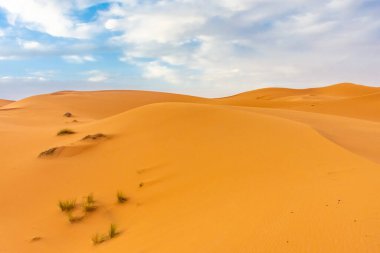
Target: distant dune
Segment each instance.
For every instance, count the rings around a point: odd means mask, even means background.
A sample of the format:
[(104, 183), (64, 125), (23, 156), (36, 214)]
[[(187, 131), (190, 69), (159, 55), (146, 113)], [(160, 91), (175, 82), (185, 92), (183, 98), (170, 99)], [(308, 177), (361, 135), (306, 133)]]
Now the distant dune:
[(380, 100), (378, 99), (380, 95), (380, 87), (371, 87), (347, 83), (343, 83), (320, 88), (300, 89), (272, 88), (267, 88), (239, 94), (234, 96), (219, 99), (218, 102), (222, 104), (257, 107), (282, 108), (304, 111), (319, 112), (328, 114), (332, 114), (379, 121), (380, 119), (377, 108), (380, 108)]
[(0, 99), (0, 107), (4, 106), (12, 102), (13, 102), (13, 101), (2, 99)]
[[(289, 253), (302, 252), (315, 253), (326, 252), (343, 253), (380, 252), (380, 203), (379, 198), (380, 186), (380, 88), (351, 84), (339, 84), (326, 87), (300, 90), (276, 88), (263, 89), (218, 99), (210, 99), (174, 94), (143, 91), (107, 91), (85, 92), (68, 91), (36, 96), (11, 103), (0, 108), (0, 202), (0, 252), (102, 252), (203, 253), (258, 252)], [(76, 199), (77, 206), (71, 214), (60, 212), (58, 201)], [(96, 209), (86, 213), (82, 211), (86, 195), (93, 193)], [(106, 235), (111, 223), (116, 225), (118, 234), (113, 239)], [(129, 199), (124, 203), (117, 203), (116, 192), (122, 192)], [(106, 241), (94, 246), (92, 239), (97, 232)]]

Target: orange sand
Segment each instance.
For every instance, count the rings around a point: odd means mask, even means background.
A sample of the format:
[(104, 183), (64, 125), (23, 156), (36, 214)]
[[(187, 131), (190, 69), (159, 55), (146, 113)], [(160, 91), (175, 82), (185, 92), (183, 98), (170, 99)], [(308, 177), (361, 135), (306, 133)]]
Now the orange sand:
[(0, 107), (4, 106), (12, 102), (14, 102), (9, 100), (0, 99)]
[[(380, 252), (380, 109), (379, 89), (351, 84), (340, 84), (329, 87), (299, 90), (273, 88), (259, 90), (221, 99), (208, 99), (165, 93), (134, 91), (62, 92), (32, 97), (5, 105), (0, 110), (0, 171), (0, 252), (122, 252), (143, 253), (274, 252), (342, 253), (359, 252)], [(71, 224), (57, 206), (59, 200), (76, 198), (78, 203), (88, 193), (93, 193), (98, 209), (88, 214), (79, 222)], [(121, 233), (117, 237), (96, 246), (92, 245), (91, 238), (95, 233), (106, 233), (110, 223), (115, 223)], [(116, 204), (116, 194), (120, 189), (131, 199), (125, 204)], [(95, 140), (81, 140), (85, 135), (103, 133), (108, 137)], [(55, 153), (46, 157), (38, 158), (39, 153), (53, 147), (59, 147)], [(63, 127), (75, 130), (75, 135), (55, 136)], [(71, 112), (73, 117), (63, 117), (64, 112)], [(75, 215), (80, 215), (80, 208), (76, 208)]]

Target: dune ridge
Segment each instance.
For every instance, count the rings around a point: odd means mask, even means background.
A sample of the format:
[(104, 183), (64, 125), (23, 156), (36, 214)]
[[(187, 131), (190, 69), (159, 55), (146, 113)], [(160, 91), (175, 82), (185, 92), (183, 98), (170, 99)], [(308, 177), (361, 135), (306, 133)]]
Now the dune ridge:
[[(165, 93), (142, 91), (107, 91), (87, 92), (65, 91), (27, 98), (4, 106), (0, 111), (0, 149), (1, 157), (0, 198), (2, 205), (0, 209), (0, 252), (180, 252), (309, 252), (314, 253), (325, 252), (352, 253), (380, 251), (379, 237), (380, 203), (377, 197), (380, 187), (380, 124), (380, 113), (377, 109), (379, 88), (345, 84), (301, 90), (283, 89), (264, 89), (217, 99), (210, 99)], [(82, 217), (79, 207), (74, 214), (83, 218), (71, 224), (57, 206), (59, 200), (76, 199), (79, 204), (92, 192), (98, 209)], [(114, 238), (94, 246), (91, 241), (93, 234), (106, 232), (111, 224), (116, 224), (119, 234)], [(39, 153), (58, 147), (58, 152), (47, 158), (40, 158)], [(116, 193), (122, 191), (129, 200), (125, 203), (117, 203)], [(72, 134), (56, 136), (61, 129), (72, 129)]]
[(10, 100), (0, 99), (0, 107), (4, 106), (13, 102), (13, 101)]
[(379, 114), (375, 110), (380, 107), (380, 100), (377, 99), (380, 93), (380, 87), (372, 87), (348, 83), (343, 83), (317, 88), (299, 89), (277, 88), (267, 88), (243, 93), (228, 97), (217, 99), (218, 103), (223, 104), (241, 106), (277, 108), (288, 109), (302, 111), (306, 111), (358, 118), (367, 120), (380, 121)]

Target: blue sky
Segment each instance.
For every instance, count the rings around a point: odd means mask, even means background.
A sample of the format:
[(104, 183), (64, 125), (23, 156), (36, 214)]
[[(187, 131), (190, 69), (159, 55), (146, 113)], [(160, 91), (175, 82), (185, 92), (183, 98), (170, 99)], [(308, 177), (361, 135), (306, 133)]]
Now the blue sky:
[(281, 86), (298, 88), (324, 85), (341, 82), (353, 82), (376, 86), (380, 84), (379, 68), (380, 64), (380, 1), (376, 0), (223, 0), (133, 0), (106, 1), (94, 0), (0, 0), (0, 98), (18, 99), (35, 94), (64, 90), (135, 89), (164, 91), (214, 97), (270, 86)]

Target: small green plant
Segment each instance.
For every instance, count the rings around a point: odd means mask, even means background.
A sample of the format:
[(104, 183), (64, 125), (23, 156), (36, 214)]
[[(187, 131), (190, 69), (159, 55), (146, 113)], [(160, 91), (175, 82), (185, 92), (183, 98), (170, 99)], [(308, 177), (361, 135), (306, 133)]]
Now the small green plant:
[(92, 241), (94, 245), (96, 245), (102, 243), (107, 240), (107, 237), (103, 235), (101, 235), (97, 233), (98, 234), (96, 234), (92, 237)]
[(94, 198), (92, 194), (89, 194), (89, 195), (85, 197), (85, 200), (83, 204), (83, 208), (85, 212), (89, 212), (93, 211), (98, 207), (95, 205), (95, 201)]
[(111, 224), (110, 226), (109, 233), (109, 237), (110, 239), (113, 238), (118, 235), (118, 233), (117, 228), (115, 224)]
[(58, 130), (57, 136), (67, 135), (74, 134), (76, 133), (72, 130), (70, 129), (63, 129), (59, 131)]
[(74, 208), (75, 210), (76, 205), (76, 201), (75, 199), (73, 200), (59, 201), (59, 208), (60, 208), (62, 212), (69, 212), (73, 210)]
[(119, 191), (117, 193), (117, 199), (118, 203), (125, 203), (128, 199), (123, 192)]

